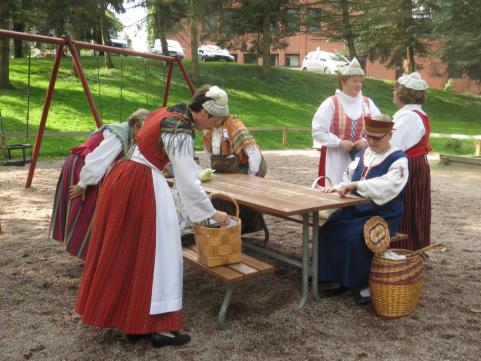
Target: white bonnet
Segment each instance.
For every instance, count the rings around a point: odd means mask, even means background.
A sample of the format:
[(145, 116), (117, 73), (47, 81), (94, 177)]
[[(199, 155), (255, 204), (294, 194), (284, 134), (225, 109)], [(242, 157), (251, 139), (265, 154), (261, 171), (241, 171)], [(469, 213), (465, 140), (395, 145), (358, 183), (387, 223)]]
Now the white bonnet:
[(208, 113), (214, 116), (227, 116), (229, 113), (228, 100), (228, 96), (226, 92), (222, 89), (217, 86), (211, 86), (204, 96), (208, 97), (213, 99), (207, 101), (202, 105), (204, 109), (206, 109)]
[(354, 57), (351, 62), (347, 65), (342, 67), (340, 67), (339, 71), (341, 75), (348, 76), (352, 76), (357, 75), (364, 76), (364, 72), (358, 60)]
[(418, 91), (422, 91), (428, 89), (428, 85), (426, 81), (422, 79), (420, 74), (416, 72), (413, 72), (413, 73), (406, 75), (400, 77), (397, 81), (398, 83), (402, 85), (406, 88)]

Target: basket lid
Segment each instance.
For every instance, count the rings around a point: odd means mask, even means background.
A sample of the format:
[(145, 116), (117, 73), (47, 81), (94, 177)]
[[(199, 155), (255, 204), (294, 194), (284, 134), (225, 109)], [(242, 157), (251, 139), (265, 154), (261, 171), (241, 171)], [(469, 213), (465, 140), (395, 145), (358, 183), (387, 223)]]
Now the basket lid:
[(377, 254), (385, 252), (389, 246), (390, 242), (390, 237), (388, 224), (386, 222), (382, 217), (378, 216), (374, 216), (367, 221), (364, 226), (364, 236), (366, 245), (373, 253)]

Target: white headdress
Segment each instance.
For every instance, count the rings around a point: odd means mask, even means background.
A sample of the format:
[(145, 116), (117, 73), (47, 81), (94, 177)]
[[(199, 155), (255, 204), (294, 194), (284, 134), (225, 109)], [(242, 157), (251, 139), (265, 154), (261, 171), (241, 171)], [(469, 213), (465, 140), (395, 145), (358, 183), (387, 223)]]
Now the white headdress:
[(228, 100), (228, 96), (226, 92), (222, 89), (217, 86), (213, 86), (206, 92), (205, 96), (213, 99), (207, 101), (202, 105), (204, 109), (206, 109), (208, 113), (214, 116), (227, 116), (229, 113)]
[(364, 76), (364, 72), (358, 60), (354, 57), (351, 62), (347, 65), (340, 68), (339, 71), (341, 75), (350, 76), (357, 75)]
[(416, 72), (410, 73), (412, 74), (401, 76), (397, 81), (397, 82), (407, 88), (412, 89), (418, 91), (422, 91), (428, 89), (428, 85), (427, 82), (422, 79), (420, 74)]

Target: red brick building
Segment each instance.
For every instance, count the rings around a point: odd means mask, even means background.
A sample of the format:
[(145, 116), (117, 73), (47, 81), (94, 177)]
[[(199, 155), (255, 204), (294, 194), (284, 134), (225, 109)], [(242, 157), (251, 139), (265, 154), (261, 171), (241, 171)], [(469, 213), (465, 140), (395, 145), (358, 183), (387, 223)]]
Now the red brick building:
[[(310, 52), (316, 50), (319, 46), (320, 50), (335, 52), (346, 50), (343, 42), (331, 42), (321, 36), (321, 24), (309, 23), (306, 24), (300, 21), (298, 25), (298, 32), (293, 36), (286, 38), (288, 45), (285, 49), (272, 49), (271, 54), (272, 64), (275, 66), (286, 67), (300, 67), (305, 56)], [(447, 66), (437, 57), (432, 56), (428, 57), (416, 57), (416, 62), (417, 70), (428, 83), (431, 88), (442, 89), (449, 80)], [(381, 79), (396, 80), (396, 74), (395, 69), (390, 69), (378, 62), (368, 62), (365, 69), (367, 76)], [(458, 92), (469, 92), (475, 94), (481, 94), (481, 84), (466, 77), (462, 78), (453, 78), (453, 83), (452, 90)], [(178, 40), (184, 47), (187, 59), (192, 59), (191, 48), (191, 41), (190, 24), (185, 24), (182, 30), (175, 34), (171, 34), (169, 38)], [(229, 52), (235, 56), (237, 62), (242, 63), (252, 63), (261, 64), (262, 59), (251, 53), (245, 53), (239, 50), (233, 50)], [(211, 24), (204, 23), (199, 25), (198, 30), (199, 35), (203, 33), (204, 27), (215, 26), (215, 19), (212, 19)], [(433, 44), (433, 53), (435, 49), (440, 44)], [(317, 10), (308, 8), (303, 11), (315, 11)], [(304, 18), (308, 18), (309, 14), (305, 14)], [(206, 43), (212, 43), (207, 40)]]

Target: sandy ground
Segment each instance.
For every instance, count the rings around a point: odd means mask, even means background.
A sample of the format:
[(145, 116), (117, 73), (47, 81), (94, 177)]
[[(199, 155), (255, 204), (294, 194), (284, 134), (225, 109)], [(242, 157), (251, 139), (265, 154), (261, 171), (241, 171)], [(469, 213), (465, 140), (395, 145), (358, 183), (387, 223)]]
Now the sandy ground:
[[(65, 253), (62, 245), (48, 238), (48, 229), (54, 191), (62, 161), (39, 163), (31, 189), (24, 189), (27, 168), (0, 168), (0, 219), (4, 234), (0, 236), (0, 360), (207, 360), (479, 360), (481, 348), (481, 244), (480, 239), (481, 169), (455, 166), (439, 166), (436, 161), (432, 161), (433, 215), (433, 241), (445, 243), (445, 250), (432, 252), (425, 265), (426, 282), (422, 298), (415, 312), (405, 318), (387, 321), (376, 316), (371, 306), (361, 307), (355, 304), (353, 295), (322, 299), (317, 303), (310, 300), (302, 310), (295, 310), (300, 294), (301, 270), (269, 260), (276, 266), (276, 273), (241, 286), (235, 293), (227, 317), (229, 329), (223, 332), (217, 328), (216, 317), (224, 293), (223, 284), (186, 265), (184, 279), (185, 328), (192, 336), (192, 342), (184, 347), (153, 349), (146, 340), (132, 346), (118, 330), (101, 330), (83, 325), (73, 310), (84, 263)], [(269, 165), (268, 177), (277, 178), (287, 182), (309, 185), (316, 173), (316, 153), (308, 152), (266, 152)], [(300, 253), (300, 226), (268, 217), (267, 221), (271, 231), (271, 247), (297, 257)]]

